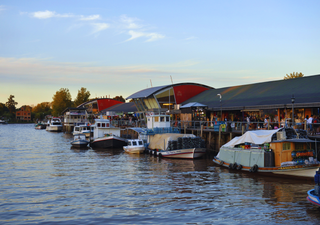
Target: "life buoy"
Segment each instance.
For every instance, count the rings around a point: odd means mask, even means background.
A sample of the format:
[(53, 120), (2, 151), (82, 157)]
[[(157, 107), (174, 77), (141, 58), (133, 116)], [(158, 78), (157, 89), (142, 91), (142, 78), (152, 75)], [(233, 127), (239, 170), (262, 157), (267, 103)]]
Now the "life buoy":
[(221, 160), (219, 164), (220, 165), (222, 166), (224, 163), (225, 162)]
[(236, 166), (238, 167), (235, 169), (240, 170), (242, 169), (242, 165), (240, 164)]
[[(254, 166), (253, 165), (249, 171), (255, 173), (256, 172), (258, 171), (258, 166), (256, 163)], [(252, 171), (250, 171), (250, 170), (251, 170)]]

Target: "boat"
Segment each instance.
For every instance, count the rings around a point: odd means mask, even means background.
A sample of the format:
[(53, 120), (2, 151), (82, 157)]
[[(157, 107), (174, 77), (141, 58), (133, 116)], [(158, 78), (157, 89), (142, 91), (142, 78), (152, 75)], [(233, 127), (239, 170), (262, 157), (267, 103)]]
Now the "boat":
[(76, 134), (74, 135), (74, 139), (75, 140), (71, 141), (71, 145), (74, 147), (78, 148), (87, 147), (90, 142), (86, 139), (86, 135), (84, 134), (82, 134), (78, 133), (80, 134)]
[(123, 146), (124, 151), (128, 153), (134, 153), (139, 154), (144, 152), (145, 150), (145, 148), (143, 140), (139, 139), (129, 139), (127, 140), (128, 142), (127, 146)]
[(73, 135), (80, 134), (85, 134), (85, 135), (88, 139), (91, 135), (91, 126), (89, 125), (84, 124), (86, 125), (79, 125), (75, 126), (73, 131)]
[(7, 121), (0, 119), (0, 124), (7, 124)]
[(42, 123), (43, 122), (39, 122), (35, 125), (35, 129), (39, 130), (44, 129), (46, 129), (46, 124)]
[(318, 206), (320, 206), (320, 189), (319, 191), (320, 183), (320, 169), (319, 169), (314, 176), (315, 185), (314, 189), (309, 190), (308, 193), (307, 200), (312, 203)]
[(63, 130), (63, 126), (61, 121), (60, 118), (58, 118), (54, 117), (50, 119), (47, 124), (46, 131), (55, 132), (61, 132)]
[(281, 129), (269, 130), (260, 130), (248, 131), (240, 137), (236, 137), (221, 147), (218, 154), (213, 160), (213, 162), (221, 166), (227, 167), (232, 170), (238, 170), (251, 172), (266, 175), (285, 177), (293, 177), (307, 179), (312, 179), (315, 172), (319, 167), (320, 165), (317, 159), (317, 151), (313, 150), (312, 146), (316, 146), (315, 141), (308, 139), (306, 132), (302, 130), (296, 130), (292, 128), (279, 128)]
[(201, 157), (206, 153), (205, 142), (201, 138), (191, 134), (166, 133), (165, 133), (166, 134), (155, 134), (150, 140), (148, 147), (149, 150), (156, 152), (156, 154), (162, 157), (168, 158), (189, 159), (193, 159)]
[(111, 124), (109, 119), (105, 119), (102, 117), (99, 119), (95, 119), (95, 124), (91, 125), (93, 132), (93, 137), (90, 144), (91, 147), (96, 148), (102, 149), (109, 148), (121, 148), (125, 145), (127, 145), (127, 139), (121, 137), (120, 134), (120, 129), (119, 127), (115, 127)]

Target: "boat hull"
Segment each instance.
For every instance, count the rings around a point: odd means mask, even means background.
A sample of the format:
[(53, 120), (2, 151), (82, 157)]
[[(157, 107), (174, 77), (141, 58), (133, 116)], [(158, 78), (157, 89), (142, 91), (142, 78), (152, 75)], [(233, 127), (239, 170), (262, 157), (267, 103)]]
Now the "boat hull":
[(168, 158), (172, 158), (189, 159), (199, 158), (202, 157), (205, 153), (206, 155), (206, 149), (204, 148), (192, 148), (188, 149), (183, 149), (167, 151), (162, 151), (158, 153), (161, 154), (162, 157)]
[(46, 131), (53, 132), (61, 132), (63, 129), (63, 127), (61, 126), (47, 126)]
[(318, 206), (320, 206), (320, 200), (319, 196), (315, 195), (314, 190), (314, 189), (310, 190), (308, 192), (307, 200), (312, 203)]
[(139, 154), (144, 152), (145, 151), (145, 147), (137, 147), (127, 146), (123, 146), (123, 148), (126, 153), (135, 154)]
[[(320, 166), (319, 164), (299, 165), (294, 166), (278, 167), (258, 167), (255, 171), (253, 167), (254, 166), (249, 166), (241, 165), (241, 168), (236, 168), (233, 163), (229, 162), (226, 162), (215, 157), (213, 160), (213, 162), (221, 166), (226, 167), (230, 169), (248, 172), (253, 172), (258, 174), (270, 176), (287, 177), (293, 177), (302, 179), (306, 179), (310, 180), (314, 179), (314, 175)], [(239, 164), (236, 165), (239, 166)]]
[(89, 143), (89, 141), (83, 140), (74, 140), (76, 141), (72, 141), (71, 144), (72, 146), (78, 148), (87, 147)]
[(91, 143), (90, 146), (94, 148), (104, 149), (107, 148), (121, 148), (125, 145), (127, 144), (126, 139), (120, 137), (114, 136), (105, 136), (107, 137), (102, 137), (94, 139)]

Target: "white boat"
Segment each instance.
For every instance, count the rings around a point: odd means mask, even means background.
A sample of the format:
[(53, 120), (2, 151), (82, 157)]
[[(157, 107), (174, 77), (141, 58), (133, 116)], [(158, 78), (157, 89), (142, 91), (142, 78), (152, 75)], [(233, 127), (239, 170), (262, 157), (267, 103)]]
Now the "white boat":
[(39, 130), (44, 129), (46, 129), (46, 124), (45, 124), (41, 122), (40, 122), (35, 125), (35, 129)]
[(100, 118), (102, 119), (97, 119), (95, 120), (95, 124), (91, 125), (93, 132), (93, 138), (90, 144), (93, 148), (105, 149), (106, 148), (121, 148), (125, 145), (127, 144), (127, 140), (124, 138), (120, 137), (120, 129), (121, 128), (112, 126), (109, 120), (108, 119)]
[(86, 135), (84, 134), (76, 134), (74, 135), (74, 139), (75, 140), (71, 141), (72, 146), (77, 148), (86, 147), (87, 147), (90, 142), (86, 139)]
[(196, 135), (190, 134), (165, 133), (167, 134), (157, 134), (150, 138), (150, 142), (148, 146), (150, 150), (156, 151), (157, 155), (168, 158), (191, 159), (202, 157), (206, 153), (206, 149), (204, 147), (204, 141), (199, 137), (194, 136)]
[(63, 126), (61, 121), (60, 118), (52, 117), (54, 118), (52, 118), (48, 121), (46, 129), (47, 131), (56, 132), (61, 132), (63, 130)]
[(297, 131), (291, 128), (280, 128), (282, 129), (270, 130), (262, 130), (248, 131), (242, 136), (233, 138), (233, 139), (221, 147), (219, 153), (213, 160), (215, 163), (233, 170), (239, 170), (260, 173), (258, 174), (286, 177), (292, 177), (308, 179), (312, 179), (316, 171), (320, 165), (316, 158), (317, 158), (316, 151), (314, 151), (312, 147), (315, 141), (307, 138), (306, 134), (302, 133), (297, 133)]
[(0, 119), (0, 124), (7, 124), (7, 121), (3, 120)]
[(145, 151), (145, 147), (143, 141), (144, 140), (138, 139), (128, 139), (127, 142), (128, 140), (128, 144), (127, 146), (123, 146), (124, 151), (128, 153), (134, 153), (139, 154), (144, 152)]
[(88, 139), (91, 135), (91, 126), (87, 125), (77, 125), (79, 126), (75, 126), (73, 131), (73, 135), (80, 134), (85, 134), (85, 135)]

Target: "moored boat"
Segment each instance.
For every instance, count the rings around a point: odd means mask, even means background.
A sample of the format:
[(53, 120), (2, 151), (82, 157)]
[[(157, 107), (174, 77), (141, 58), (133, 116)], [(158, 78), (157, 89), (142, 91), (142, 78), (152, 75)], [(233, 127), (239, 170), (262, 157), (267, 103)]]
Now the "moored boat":
[(128, 144), (127, 146), (123, 146), (124, 151), (128, 153), (139, 154), (144, 152), (145, 150), (145, 148), (143, 140), (139, 139), (128, 139), (127, 142), (128, 140)]
[(91, 125), (93, 129), (93, 138), (90, 144), (91, 147), (96, 148), (102, 149), (109, 148), (121, 148), (128, 143), (126, 139), (121, 137), (120, 134), (120, 129), (121, 128), (112, 126), (109, 120), (107, 119), (101, 118), (95, 120), (95, 124)]
[(85, 135), (88, 139), (91, 135), (91, 126), (87, 125), (78, 125), (76, 126), (75, 126), (73, 131), (73, 135), (80, 134), (85, 134)]
[(315, 185), (314, 189), (309, 190), (308, 193), (307, 200), (312, 203), (318, 206), (320, 206), (320, 189), (319, 191), (320, 183), (320, 169), (319, 169), (314, 176)]
[(44, 129), (46, 129), (46, 124), (45, 124), (41, 122), (40, 122), (35, 125), (35, 129), (39, 130)]
[(295, 177), (299, 178), (312, 179), (315, 172), (319, 167), (320, 165), (317, 159), (317, 155), (312, 146), (315, 141), (308, 139), (306, 134), (303, 132), (297, 131), (291, 128), (280, 128), (282, 129), (270, 130), (262, 130), (248, 131), (240, 137), (236, 137), (221, 147), (219, 153), (213, 160), (216, 164), (235, 170), (254, 172), (265, 175), (270, 175), (286, 177)]
[(54, 132), (61, 132), (63, 130), (63, 126), (61, 121), (60, 118), (59, 118), (54, 117), (50, 119), (47, 124), (46, 129), (47, 131)]
[(84, 134), (76, 134), (74, 135), (74, 139), (75, 140), (71, 141), (71, 145), (74, 147), (78, 148), (87, 147), (90, 142), (87, 140), (86, 139), (86, 135)]
[(192, 134), (186, 134), (169, 133), (165, 134), (157, 134), (152, 137), (149, 144), (148, 148), (151, 150), (155, 150), (159, 156), (167, 158), (191, 159), (202, 157), (206, 152), (204, 141), (199, 137)]

